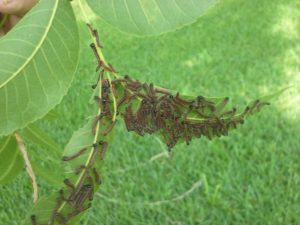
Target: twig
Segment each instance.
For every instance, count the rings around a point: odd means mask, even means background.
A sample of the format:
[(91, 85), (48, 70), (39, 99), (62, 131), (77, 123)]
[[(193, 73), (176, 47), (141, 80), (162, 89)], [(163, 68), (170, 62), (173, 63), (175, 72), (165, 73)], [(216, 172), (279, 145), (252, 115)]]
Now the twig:
[(193, 184), (193, 185), (190, 189), (178, 196), (174, 198), (167, 200), (163, 200), (154, 202), (150, 202), (146, 205), (159, 205), (165, 203), (173, 202), (174, 201), (178, 201), (183, 199), (188, 196), (196, 189), (202, 186), (202, 181), (200, 180)]
[(152, 157), (151, 158), (150, 160), (151, 162), (159, 159), (163, 157), (165, 157), (169, 158), (169, 153), (166, 151), (163, 152), (158, 154), (157, 154)]
[(15, 133), (15, 137), (17, 141), (19, 149), (22, 155), (26, 166), (26, 170), (31, 180), (33, 189), (33, 201), (35, 204), (38, 200), (38, 188), (36, 178), (31, 165), (27, 152), (25, 147), (24, 142), (20, 135), (17, 133)]
[[(202, 186), (202, 181), (200, 180), (196, 182), (195, 182), (190, 189), (183, 193), (182, 194), (170, 199), (156, 201), (154, 202), (149, 202), (133, 203), (136, 205), (143, 204), (141, 205), (155, 206), (163, 204), (167, 204), (175, 201), (179, 201), (189, 196), (193, 191)], [(96, 195), (110, 202), (121, 205), (131, 205), (133, 204), (130, 200), (130, 202), (125, 201), (121, 201), (117, 199), (113, 199), (101, 194), (102, 193), (97, 193)]]
[[(134, 170), (144, 167), (145, 167), (150, 164), (159, 159), (165, 157), (169, 158), (169, 153), (165, 151), (160, 153), (159, 153), (153, 156), (148, 160), (137, 164), (135, 166), (122, 168), (118, 169), (115, 170), (110, 172), (109, 174), (128, 173), (126, 172)], [(71, 173), (70, 171), (69, 173)]]

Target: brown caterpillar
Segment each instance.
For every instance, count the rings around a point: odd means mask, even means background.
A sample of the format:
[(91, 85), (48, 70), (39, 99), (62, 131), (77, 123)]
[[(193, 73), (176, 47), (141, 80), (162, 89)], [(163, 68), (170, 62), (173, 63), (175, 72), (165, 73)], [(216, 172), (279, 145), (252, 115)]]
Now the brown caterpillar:
[[(189, 144), (194, 137), (206, 136), (210, 140), (215, 137), (219, 137), (228, 134), (228, 130), (244, 122), (244, 117), (253, 113), (269, 103), (265, 102), (256, 101), (248, 107), (239, 115), (236, 114), (236, 108), (225, 112), (225, 108), (229, 101), (228, 97), (222, 99), (220, 102), (216, 103), (201, 96), (191, 99), (184, 99), (178, 92), (174, 95), (163, 89), (155, 88), (153, 84), (142, 83), (133, 79), (128, 75), (123, 78), (118, 78), (116, 82), (120, 82), (125, 84), (125, 90), (123, 95), (118, 102), (118, 109), (123, 105), (127, 105), (122, 115), (124, 119), (126, 127), (128, 131), (133, 131), (139, 135), (144, 136), (146, 132), (150, 134), (159, 131), (163, 137), (169, 150), (173, 147), (181, 140)], [(135, 113), (132, 108), (131, 101), (140, 99), (140, 103)], [(198, 117), (192, 120), (188, 119), (192, 116), (192, 117)]]

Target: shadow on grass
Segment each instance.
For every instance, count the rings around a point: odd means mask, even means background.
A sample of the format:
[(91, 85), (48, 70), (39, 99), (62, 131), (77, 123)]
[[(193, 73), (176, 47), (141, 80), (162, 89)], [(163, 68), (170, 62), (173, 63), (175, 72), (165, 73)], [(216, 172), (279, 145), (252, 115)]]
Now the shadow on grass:
[(223, 1), (206, 16), (200, 19), (197, 23), (176, 32), (166, 34), (161, 37), (151, 37), (143, 39), (134, 38), (118, 32), (112, 33), (118, 38), (112, 38), (108, 35), (113, 30), (109, 27), (104, 26), (103, 32), (109, 49), (116, 49), (108, 54), (119, 70), (125, 73), (129, 73), (142, 80), (152, 81), (163, 86), (195, 94), (202, 94), (207, 96), (224, 95), (234, 96), (239, 100), (249, 96), (253, 98), (268, 92), (273, 92), (292, 83), (299, 72), (299, 53), (299, 39), (300, 19), (299, 13), (300, 7), (297, 1), (267, 0), (257, 0), (253, 1)]

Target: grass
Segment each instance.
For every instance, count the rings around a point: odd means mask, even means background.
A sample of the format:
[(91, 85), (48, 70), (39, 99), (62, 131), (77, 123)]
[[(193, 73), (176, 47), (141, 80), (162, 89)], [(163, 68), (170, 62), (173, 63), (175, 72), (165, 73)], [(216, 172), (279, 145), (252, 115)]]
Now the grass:
[[(155, 155), (165, 151), (159, 140), (151, 136), (139, 137), (131, 133), (124, 132), (124, 127), (120, 122), (107, 157), (105, 170), (104, 183), (94, 202), (94, 206), (83, 220), (82, 224), (127, 225), (131, 224), (142, 225), (156, 224), (167, 225), (208, 224), (295, 225), (300, 224), (300, 143), (299, 139), (300, 125), (300, 31), (300, 4), (298, 0), (256, 0), (250, 1), (224, 0), (197, 22), (180, 30), (157, 37), (138, 38), (122, 33), (101, 21), (95, 22), (105, 45), (104, 54), (122, 74), (127, 73), (142, 81), (153, 82), (158, 85), (181, 91), (187, 94), (199, 94), (207, 96), (230, 96), (234, 105), (244, 106), (251, 100), (293, 84), (295, 87), (272, 102), (272, 106), (251, 118), (244, 125), (227, 137), (210, 142), (206, 139), (194, 140), (190, 146), (180, 145), (175, 148), (172, 158), (163, 157), (154, 161), (148, 161)], [(94, 67), (94, 59), (89, 48), (85, 27), (81, 25), (82, 43), (81, 61), (71, 90), (57, 109), (65, 119), (42, 125), (61, 145), (65, 145), (75, 129), (80, 127), (89, 111), (88, 99), (91, 94), (89, 84), (95, 80)], [(13, 183), (0, 188), (0, 224), (11, 225), (19, 225), (31, 204), (31, 192), (29, 182), (24, 171)], [(203, 183), (179, 201), (156, 202), (173, 199), (185, 193), (199, 180)], [(43, 195), (52, 188), (44, 180), (39, 178)]]

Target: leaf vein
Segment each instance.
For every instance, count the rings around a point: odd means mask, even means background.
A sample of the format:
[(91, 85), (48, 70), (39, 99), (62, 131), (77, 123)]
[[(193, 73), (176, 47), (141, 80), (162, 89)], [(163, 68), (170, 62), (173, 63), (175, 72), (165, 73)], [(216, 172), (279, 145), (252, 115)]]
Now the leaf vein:
[(57, 11), (59, 1), (56, 1), (55, 5), (54, 6), (53, 12), (54, 12), (51, 16), (49, 22), (48, 27), (46, 27), (46, 30), (40, 41), (36, 47), (36, 48), (32, 53), (25, 61), (22, 66), (19, 67), (19, 68), (14, 74), (1, 84), (0, 85), (0, 89), (17, 76), (25, 67), (36, 54), (42, 45), (46, 37), (50, 30), (51, 26), (51, 25), (54, 19), (56, 11)]
[(9, 142), (11, 138), (11, 136), (9, 136), (6, 140), (3, 146), (1, 147), (0, 152), (0, 153), (5, 149)]
[(1, 180), (3, 180), (9, 173), (12, 169), (16, 161), (18, 155), (18, 151), (16, 150), (13, 156), (13, 160), (11, 162), (9, 166), (5, 172), (1, 174), (0, 179)]

